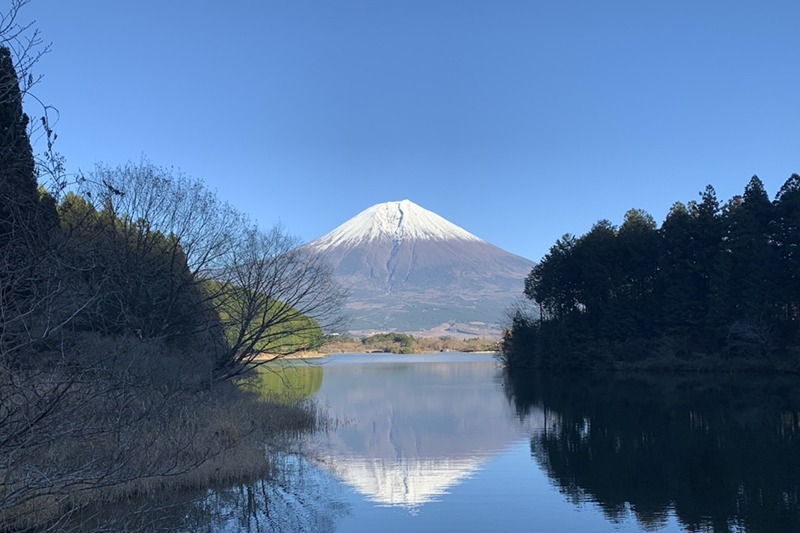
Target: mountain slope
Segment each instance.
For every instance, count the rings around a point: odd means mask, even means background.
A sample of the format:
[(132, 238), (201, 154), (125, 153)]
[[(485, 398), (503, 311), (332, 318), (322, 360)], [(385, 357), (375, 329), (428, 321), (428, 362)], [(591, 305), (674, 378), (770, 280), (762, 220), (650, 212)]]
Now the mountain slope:
[(351, 329), (360, 332), (383, 331), (430, 332), (439, 327), (438, 333), (471, 335), (498, 334), (504, 308), (522, 293), (524, 278), (533, 266), (532, 262), (497, 248), (434, 213), (407, 200), (379, 204), (368, 208), (329, 233), (307, 245), (322, 253), (334, 267), (336, 276), (352, 292), (347, 307), (352, 317)]

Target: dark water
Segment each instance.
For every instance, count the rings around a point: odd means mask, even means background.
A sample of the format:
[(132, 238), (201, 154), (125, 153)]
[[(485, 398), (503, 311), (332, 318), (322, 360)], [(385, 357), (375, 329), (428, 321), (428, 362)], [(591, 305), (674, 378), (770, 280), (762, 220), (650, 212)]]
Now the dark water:
[(548, 420), (543, 429), (532, 434), (530, 442), (532, 457), (562, 494), (575, 503), (592, 502), (610, 522), (634, 518), (643, 529), (658, 530), (676, 519), (682, 529), (692, 531), (800, 531), (800, 390), (797, 378), (722, 376), (641, 376), (595, 375), (582, 377), (523, 374), (507, 380), (518, 414), (544, 413)]
[(451, 354), (426, 356), (344, 355), (287, 371), (280, 379), (264, 378), (264, 389), (291, 388), (293, 396), (314, 396), (337, 423), (306, 446), (302, 454), (272, 458), (282, 463), (280, 478), (208, 491), (190, 506), (181, 506), (173, 531), (321, 531), (325, 532), (458, 531), (695, 531), (800, 532), (800, 382), (794, 379), (711, 376), (567, 376), (540, 374), (504, 375), (490, 356)]

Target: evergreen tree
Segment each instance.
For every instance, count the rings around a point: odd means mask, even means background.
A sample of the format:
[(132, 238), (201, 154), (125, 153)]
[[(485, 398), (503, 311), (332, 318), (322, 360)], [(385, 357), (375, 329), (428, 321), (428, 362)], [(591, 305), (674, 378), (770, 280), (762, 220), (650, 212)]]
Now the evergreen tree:
[[(192, 338), (209, 330), (209, 313), (205, 313), (202, 286), (193, 279), (185, 253), (177, 237), (153, 229), (147, 219), (133, 220), (128, 215), (117, 215), (112, 197), (106, 198), (103, 209), (98, 212), (84, 197), (69, 193), (58, 207), (64, 231), (70, 235), (69, 260), (74, 269), (73, 283), (80, 283), (85, 294), (94, 294), (93, 303), (79, 318), (76, 324), (78, 328), (114, 335), (132, 335), (145, 338), (182, 342), (183, 347), (197, 339)], [(208, 336), (201, 340), (208, 343)]]
[(688, 310), (690, 322), (700, 335), (694, 340), (713, 341), (708, 335), (708, 328), (717, 324), (711, 313), (712, 280), (715, 276), (718, 254), (722, 240), (721, 209), (713, 187), (709, 184), (701, 194), (701, 199), (699, 203), (691, 202), (689, 210), (691, 217), (691, 223), (689, 227), (690, 249), (691, 255), (687, 267), (690, 280), (690, 286), (692, 305)]
[(579, 274), (578, 293), (578, 299), (588, 325), (597, 335), (608, 333), (608, 315), (610, 302), (616, 293), (619, 282), (621, 267), (620, 258), (617, 248), (617, 229), (607, 220), (601, 220), (593, 226), (589, 232), (577, 241), (574, 252)]
[[(715, 267), (715, 263), (722, 237), (721, 212), (720, 205), (713, 187), (709, 184), (701, 194), (701, 203), (691, 203), (690, 213), (692, 217), (691, 238), (693, 242), (694, 262), (693, 269), (696, 279), (697, 289), (702, 300), (703, 306), (707, 308), (707, 300), (710, 289), (710, 280)], [(699, 315), (698, 320), (705, 318)]]
[(781, 188), (774, 201), (774, 221), (772, 229), (772, 237), (780, 263), (778, 278), (781, 290), (779, 303), (782, 317), (783, 335), (787, 338), (794, 339), (798, 332), (798, 313), (800, 313), (800, 176), (793, 174)]
[(777, 290), (775, 283), (777, 273), (777, 258), (770, 236), (773, 208), (762, 182), (757, 176), (753, 176), (741, 197), (735, 197), (725, 206), (723, 218), (723, 244), (720, 249), (713, 285), (713, 313), (719, 323), (725, 325), (737, 323), (753, 328), (771, 321)]
[[(36, 235), (36, 214), (39, 196), (35, 174), (35, 163), (27, 132), (28, 118), (22, 111), (22, 97), (9, 48), (0, 47), (0, 246), (6, 254), (16, 255), (27, 253), (26, 246)], [(16, 257), (14, 261), (20, 261), (22, 257)]]
[(626, 337), (637, 335), (651, 335), (655, 327), (653, 293), (658, 267), (658, 234), (655, 221), (651, 215), (641, 210), (633, 209), (625, 214), (624, 221), (618, 232), (617, 241), (621, 265), (621, 278), (614, 310), (614, 319), (620, 334)]
[(659, 275), (656, 281), (656, 301), (659, 308), (660, 329), (668, 333), (686, 333), (690, 326), (690, 310), (697, 306), (697, 296), (692, 285), (690, 270), (693, 260), (691, 229), (692, 222), (689, 210), (684, 203), (677, 202), (671, 208), (660, 230)]
[[(792, 175), (771, 203), (760, 179), (754, 175), (741, 196), (734, 197), (721, 208), (713, 186), (707, 186), (696, 202), (674, 204), (659, 230), (651, 216), (641, 210), (629, 210), (620, 229), (603, 220), (578, 239), (570, 235), (560, 238), (526, 279), (525, 295), (539, 304), (541, 313), (539, 321), (516, 319), (503, 339), (509, 364), (568, 368), (628, 362), (659, 353), (682, 357), (680, 365), (686, 364), (685, 356), (698, 353), (749, 358), (748, 364), (763, 365), (764, 357), (794, 349), (800, 340), (800, 175)], [(785, 358), (780, 364), (797, 364)]]
[[(53, 291), (43, 287), (54, 277), (51, 270), (57, 262), (49, 262), (48, 246), (57, 221), (52, 198), (38, 190), (35, 162), (27, 131), (28, 119), (22, 109), (22, 97), (10, 50), (0, 45), (0, 332), (0, 349), (7, 350), (21, 346), (35, 337), (41, 337), (39, 328), (47, 332), (48, 325), (35, 325), (46, 313), (41, 310), (53, 300)], [(33, 308), (39, 308), (39, 313), (32, 312)]]
[(542, 318), (564, 318), (576, 311), (578, 304), (579, 276), (578, 267), (574, 252), (578, 240), (570, 234), (566, 234), (553, 245), (548, 253), (532, 270), (525, 281), (525, 295), (539, 305)]

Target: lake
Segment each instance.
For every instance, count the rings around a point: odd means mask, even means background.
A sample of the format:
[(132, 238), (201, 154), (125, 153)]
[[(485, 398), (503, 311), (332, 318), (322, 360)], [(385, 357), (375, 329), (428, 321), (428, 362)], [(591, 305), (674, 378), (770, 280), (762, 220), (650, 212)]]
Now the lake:
[(609, 532), (631, 531), (800, 532), (800, 385), (798, 378), (715, 375), (631, 375), (609, 374), (565, 375), (542, 373), (505, 374), (490, 355), (456, 354), (414, 355), (365, 355), (339, 355), (312, 362), (292, 362), (289, 367), (265, 370), (259, 381), (265, 395), (279, 391), (292, 399), (314, 398), (331, 420), (330, 427), (303, 441), (296, 453), (269, 457), (279, 468), (272, 479), (206, 489), (192, 495), (164, 495), (152, 522), (165, 531), (366, 532), (486, 531)]
[(382, 355), (339, 355), (287, 372), (280, 382), (291, 387), (297, 395), (313, 396), (336, 422), (307, 446), (303, 456), (282, 456), (282, 475), (276, 483), (261, 482), (214, 493), (203, 503), (216, 517), (203, 525), (210, 531), (576, 531), (800, 531), (800, 388), (796, 379), (713, 376), (627, 376), (613, 375), (567, 376), (536, 374), (505, 376), (491, 356), (466, 354)]

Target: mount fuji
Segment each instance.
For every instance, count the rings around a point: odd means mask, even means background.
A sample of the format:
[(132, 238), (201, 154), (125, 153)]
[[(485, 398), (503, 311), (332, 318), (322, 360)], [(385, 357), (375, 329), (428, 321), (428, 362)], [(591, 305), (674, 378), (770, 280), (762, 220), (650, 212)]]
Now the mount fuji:
[(350, 332), (364, 334), (389, 331), (408, 332), (424, 335), (481, 336), (499, 336), (504, 311), (511, 302), (522, 294), (525, 278), (535, 263), (505, 251), (481, 239), (438, 215), (407, 200), (377, 204), (363, 211), (326, 235), (306, 245), (324, 256), (333, 265), (335, 278), (351, 291), (346, 310), (351, 315)]

